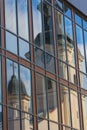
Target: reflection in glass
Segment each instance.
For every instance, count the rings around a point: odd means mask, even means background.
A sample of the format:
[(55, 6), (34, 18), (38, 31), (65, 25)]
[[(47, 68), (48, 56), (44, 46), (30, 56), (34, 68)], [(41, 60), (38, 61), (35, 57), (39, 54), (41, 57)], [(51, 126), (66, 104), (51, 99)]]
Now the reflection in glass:
[(80, 77), (80, 84), (82, 88), (87, 89), (87, 75), (80, 72), (79, 71)]
[(43, 40), (42, 27), (42, 4), (41, 0), (32, 0), (32, 4), (33, 16), (33, 28), (34, 32), (33, 30), (34, 34), (34, 41), (35, 45), (43, 49)]
[(4, 24), (6, 24), (6, 28), (11, 31), (15, 33), (16, 33), (16, 4), (15, 0), (5, 0), (5, 19), (6, 23)]
[[(44, 76), (42, 76), (38, 74), (36, 74), (36, 95), (37, 99), (36, 97), (37, 101), (37, 114), (40, 118), (41, 117), (47, 118), (47, 107), (46, 94), (45, 80)], [(40, 121), (42, 123), (45, 121), (42, 121), (44, 120)]]
[(31, 90), (31, 73), (29, 69), (23, 66), (20, 66), (20, 84), (21, 98), (21, 106), (23, 111), (30, 112), (31, 114), (32, 110), (32, 103)]
[(78, 101), (78, 97), (77, 92), (76, 92), (72, 90), (70, 90), (70, 94), (71, 104), (71, 108), (72, 120), (72, 124), (73, 128), (80, 129), (79, 118), (79, 110)]
[(26, 42), (20, 39), (19, 40), (19, 56), (27, 60), (30, 60), (31, 56), (30, 55), (30, 50), (29, 43)]
[(53, 29), (52, 16), (52, 10), (50, 6), (44, 3), (43, 2), (43, 6), (44, 20), (44, 31), (45, 35), (44, 33), (45, 37), (45, 50), (49, 53), (53, 54), (54, 56), (54, 48), (53, 35)]
[(36, 65), (41, 67), (44, 68), (45, 58), (45, 52), (36, 47), (35, 46), (34, 52), (35, 50), (35, 63)]
[(8, 97), (7, 96), (8, 101), (8, 105), (9, 105), (15, 108), (19, 108), (19, 86), (18, 71), (18, 65), (14, 62), (10, 60), (7, 59), (7, 83)]
[(87, 95), (83, 95), (81, 96), (82, 98), (82, 103), (83, 115), (83, 120), (84, 126), (84, 130), (87, 130)]
[(55, 0), (54, 2), (54, 6), (59, 10), (63, 12), (63, 5), (62, 0)]
[[(85, 30), (84, 32), (84, 40), (85, 46), (86, 58), (86, 70), (87, 68), (87, 32)], [(87, 70), (86, 71), (87, 73)]]
[(12, 34), (8, 32), (6, 32), (6, 49), (13, 53), (17, 54), (17, 37)]
[(69, 126), (71, 125), (70, 112), (70, 107), (69, 94), (68, 88), (61, 84), (60, 87), (61, 101), (62, 117), (62, 123)]
[(22, 111), (21, 118), (22, 126), (22, 130), (33, 130), (33, 116), (26, 113), (23, 113)]
[(85, 20), (83, 20), (83, 28), (87, 30), (87, 21)]
[(66, 56), (65, 45), (65, 41), (64, 28), (64, 21), (63, 14), (57, 11), (55, 11), (56, 27), (56, 38), (57, 42), (58, 54), (58, 59), (60, 59), (64, 61), (66, 61)]
[(3, 112), (1, 104), (0, 106), (0, 130), (3, 130), (3, 117), (2, 119), (3, 116)]
[(52, 73), (55, 73), (55, 61), (54, 57), (49, 54), (45, 53), (45, 58), (46, 70)]
[(72, 15), (71, 14), (71, 9), (69, 8), (65, 5), (64, 7), (64, 11), (65, 15), (69, 17), (70, 19)]
[(76, 129), (71, 129), (71, 128), (63, 126), (62, 130), (74, 130)]
[(83, 36), (82, 29), (78, 26), (76, 24), (76, 33), (77, 39), (78, 53), (79, 65), (79, 69), (85, 73), (86, 72), (85, 61), (84, 49)]
[(67, 80), (67, 65), (64, 63), (60, 61), (58, 62), (59, 72), (59, 76), (62, 78)]
[(58, 128), (58, 124), (57, 123), (49, 122), (49, 124), (50, 130), (60, 130)]
[(75, 22), (81, 26), (82, 26), (82, 20), (80, 16), (76, 14), (75, 15)]
[(37, 121), (38, 119), (38, 130), (48, 130), (48, 121), (38, 117)]
[(2, 84), (1, 71), (1, 55), (0, 57), (0, 103), (2, 100)]
[(14, 109), (8, 108), (8, 130), (20, 130), (20, 112)]
[(58, 122), (58, 113), (57, 100), (57, 93), (56, 86), (56, 82), (52, 80), (49, 78), (46, 79), (47, 91), (48, 101), (48, 105), (49, 119), (57, 122)]
[(28, 10), (27, 6), (28, 8), (27, 1), (28, 0), (19, 0), (17, 1), (18, 3), (18, 31), (20, 36), (27, 40), (29, 40), (29, 35), (28, 30), (29, 28), (28, 25), (29, 27), (28, 22)]

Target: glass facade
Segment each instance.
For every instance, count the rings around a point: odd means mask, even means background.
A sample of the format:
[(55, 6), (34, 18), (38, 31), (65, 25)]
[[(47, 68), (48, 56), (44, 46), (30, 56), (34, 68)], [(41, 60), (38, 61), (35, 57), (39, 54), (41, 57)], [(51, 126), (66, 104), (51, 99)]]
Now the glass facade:
[(66, 1), (62, 0), (1, 0), (0, 3), (0, 130), (63, 130), (87, 130), (87, 18), (75, 8)]

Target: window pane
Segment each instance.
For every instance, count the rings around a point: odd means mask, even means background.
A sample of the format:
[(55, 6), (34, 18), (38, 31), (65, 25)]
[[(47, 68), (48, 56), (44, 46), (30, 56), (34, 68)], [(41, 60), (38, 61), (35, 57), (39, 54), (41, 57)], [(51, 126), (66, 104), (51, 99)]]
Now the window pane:
[(29, 39), (29, 35), (28, 31), (29, 27), (28, 22), (28, 10), (27, 6), (28, 8), (27, 1), (28, 0), (19, 0), (17, 1), (18, 3), (18, 31), (20, 36), (27, 40)]
[(3, 130), (3, 112), (1, 104), (0, 107), (0, 130)]
[(87, 30), (87, 21), (85, 20), (83, 20), (83, 28)]
[(83, 74), (84, 73), (79, 72), (80, 76), (80, 86), (85, 89), (87, 89), (87, 75)]
[(44, 76), (42, 76), (38, 74), (36, 74), (36, 92), (37, 106), (37, 115), (41, 117), (47, 118), (47, 107), (46, 94), (45, 80)]
[(69, 126), (71, 125), (70, 112), (70, 107), (69, 94), (68, 88), (61, 84), (60, 87), (61, 101), (62, 117), (62, 123)]
[(65, 15), (69, 17), (70, 19), (72, 15), (71, 14), (71, 9), (69, 8), (65, 5), (64, 7), (64, 11)]
[(72, 120), (72, 124), (73, 128), (80, 129), (79, 118), (79, 110), (78, 101), (78, 97), (77, 92), (76, 92), (72, 90), (70, 90), (70, 94), (71, 104), (71, 108)]
[(82, 26), (82, 21), (81, 17), (76, 14), (75, 15), (75, 22), (81, 26)]
[(13, 130), (11, 129), (16, 130), (20, 130), (20, 112), (16, 110), (9, 108), (8, 109), (8, 130)]
[(49, 122), (49, 124), (50, 130), (59, 130), (58, 125), (57, 123)]
[(43, 48), (43, 40), (42, 27), (42, 4), (41, 0), (32, 0), (32, 4), (33, 14), (33, 22), (34, 36), (34, 41), (35, 45), (41, 48)]
[(45, 66), (44, 67), (45, 59), (45, 52), (36, 47), (35, 46), (34, 52), (35, 50), (35, 63), (36, 65), (41, 67), (44, 68)]
[[(86, 57), (86, 64), (87, 62), (87, 32), (85, 30), (84, 32), (84, 39), (85, 45)], [(86, 65), (86, 73), (87, 71), (87, 63)]]
[(0, 102), (2, 102), (2, 77), (1, 79), (2, 74), (1, 69), (2, 71), (1, 66), (1, 55), (0, 57)]
[(58, 122), (58, 112), (57, 101), (58, 103), (57, 99), (57, 95), (56, 82), (52, 80), (49, 78), (46, 79), (47, 91), (48, 101), (48, 105), (49, 119), (57, 122)]
[(22, 113), (21, 116), (22, 128), (22, 130), (33, 130), (33, 116), (26, 113)]
[(46, 70), (52, 73), (55, 73), (55, 61), (54, 57), (49, 54), (45, 53), (45, 58)]
[(21, 100), (21, 106), (23, 111), (30, 112), (31, 114), (32, 110), (32, 103), (31, 90), (31, 73), (29, 69), (23, 66), (20, 66), (20, 86)]
[(30, 60), (31, 58), (30, 48), (29, 43), (26, 42), (20, 39), (19, 40), (19, 56), (27, 60)]
[(5, 0), (5, 18), (6, 22), (5, 25), (6, 23), (6, 28), (11, 31), (15, 33), (16, 33), (16, 4), (15, 0)]
[(18, 71), (18, 65), (14, 62), (12, 61), (7, 59), (7, 83), (8, 97), (8, 105), (9, 105), (15, 108), (19, 108), (19, 86)]
[(38, 130), (48, 130), (48, 121), (40, 118), (38, 118)]
[(17, 54), (17, 37), (8, 32), (6, 32), (6, 49), (13, 53)]
[(82, 29), (78, 26), (76, 26), (76, 31), (77, 41), (78, 51), (79, 65), (79, 69), (85, 73), (86, 72), (85, 61), (84, 49), (83, 36)]
[(62, 0), (54, 0), (54, 6), (59, 10), (63, 12), (63, 5)]
[(83, 115), (83, 120), (84, 126), (84, 130), (87, 130), (87, 95), (82, 95), (82, 103)]
[(52, 10), (50, 6), (46, 4), (43, 4), (43, 8), (44, 12), (43, 11), (44, 15), (44, 31), (45, 35), (44, 33), (45, 37), (45, 50), (49, 53), (50, 53), (54, 55), (54, 48), (53, 35), (53, 29), (52, 16)]

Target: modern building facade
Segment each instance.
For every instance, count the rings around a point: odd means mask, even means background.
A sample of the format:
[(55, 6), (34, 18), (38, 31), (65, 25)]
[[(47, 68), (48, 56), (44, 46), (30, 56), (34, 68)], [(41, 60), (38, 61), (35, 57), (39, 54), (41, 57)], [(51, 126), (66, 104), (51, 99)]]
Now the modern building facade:
[(0, 0), (0, 130), (87, 130), (87, 8), (86, 10), (87, 1), (84, 0), (84, 5), (81, 0), (74, 0), (70, 1), (64, 0)]

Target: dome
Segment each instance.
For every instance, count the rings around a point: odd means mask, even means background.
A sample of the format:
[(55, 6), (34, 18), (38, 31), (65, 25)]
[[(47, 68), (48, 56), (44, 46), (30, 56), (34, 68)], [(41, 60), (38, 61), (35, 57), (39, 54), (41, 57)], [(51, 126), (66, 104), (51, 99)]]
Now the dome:
[[(8, 89), (8, 95), (15, 95), (19, 94), (19, 81), (16, 77), (15, 75), (12, 75), (10, 82), (9, 80)], [(20, 86), (21, 94), (21, 95), (25, 95), (28, 96), (27, 92), (26, 91), (25, 86), (22, 80), (20, 83), (21, 88)]]

